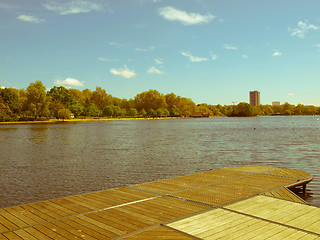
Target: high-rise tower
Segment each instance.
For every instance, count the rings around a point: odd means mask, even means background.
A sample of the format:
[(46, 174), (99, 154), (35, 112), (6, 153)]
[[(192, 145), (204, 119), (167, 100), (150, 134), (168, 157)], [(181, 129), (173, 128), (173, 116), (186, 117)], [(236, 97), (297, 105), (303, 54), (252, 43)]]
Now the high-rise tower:
[(260, 92), (258, 91), (250, 91), (250, 104), (254, 106), (256, 106), (260, 105)]

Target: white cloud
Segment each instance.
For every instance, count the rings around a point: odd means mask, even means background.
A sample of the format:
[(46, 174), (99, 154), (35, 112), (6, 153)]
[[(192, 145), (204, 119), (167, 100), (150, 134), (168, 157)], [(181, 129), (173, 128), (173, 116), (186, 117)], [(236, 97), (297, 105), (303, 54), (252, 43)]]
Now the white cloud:
[(152, 74), (161, 74), (165, 73), (153, 66), (151, 67), (149, 67), (147, 71), (147, 73)]
[(152, 46), (148, 48), (135, 48), (135, 51), (140, 52), (146, 52), (153, 51), (155, 48), (156, 47)]
[(160, 59), (154, 59), (155, 63), (159, 65), (162, 65), (163, 63), (164, 62)]
[(118, 42), (109, 42), (109, 45), (117, 48), (120, 48), (125, 46), (126, 45)]
[(74, 87), (80, 87), (84, 86), (83, 82), (80, 82), (79, 80), (72, 78), (67, 78), (64, 80), (62, 80), (58, 79), (54, 81), (56, 82), (54, 82), (56, 85), (63, 86), (67, 88)]
[(112, 73), (114, 75), (119, 75), (125, 78), (131, 78), (137, 75), (136, 74), (133, 70), (131, 70), (125, 65), (124, 64), (124, 68), (114, 69), (115, 68), (111, 69), (110, 68), (110, 73)]
[(245, 54), (243, 54), (242, 57), (246, 59), (248, 59), (248, 56)]
[(288, 93), (289, 96), (294, 96), (296, 94), (292, 93)]
[(49, 10), (57, 13), (61, 15), (75, 14), (92, 12), (93, 11), (100, 11), (103, 9), (102, 6), (96, 3), (85, 0), (75, 0), (71, 1), (62, 3), (55, 2), (51, 2), (43, 5), (45, 8)]
[(196, 25), (201, 24), (208, 23), (213, 20), (216, 17), (210, 14), (204, 15), (202, 15), (198, 13), (190, 13), (180, 10), (174, 8), (170, 6), (166, 7), (163, 7), (158, 10), (160, 16), (161, 16), (165, 19), (171, 21), (177, 21), (183, 24), (184, 25)]
[(198, 57), (192, 56), (189, 52), (185, 52), (183, 51), (182, 50), (181, 55), (188, 57), (191, 62), (199, 62), (208, 61), (208, 59), (204, 57)]
[(39, 23), (46, 22), (46, 20), (44, 19), (38, 18), (34, 16), (28, 15), (19, 15), (17, 18), (17, 19), (22, 21), (29, 22), (37, 24)]
[(97, 59), (100, 61), (105, 62), (115, 62), (119, 60), (117, 59), (112, 59), (101, 57)]
[(307, 22), (299, 21), (297, 25), (298, 25), (297, 28), (288, 28), (288, 30), (291, 34), (291, 36), (296, 36), (300, 38), (304, 38), (306, 33), (310, 30), (318, 30), (319, 28), (319, 27), (312, 24), (308, 24)]
[(282, 52), (276, 51), (275, 51), (272, 56), (281, 56), (282, 54)]
[(210, 53), (211, 55), (211, 57), (213, 61), (217, 60), (218, 56), (216, 54)]
[(231, 50), (237, 50), (237, 47), (236, 47), (232, 45), (226, 44), (222, 47), (224, 47), (224, 49)]
[(319, 52), (320, 50), (320, 42), (319, 44), (315, 44), (314, 47), (318, 48)]

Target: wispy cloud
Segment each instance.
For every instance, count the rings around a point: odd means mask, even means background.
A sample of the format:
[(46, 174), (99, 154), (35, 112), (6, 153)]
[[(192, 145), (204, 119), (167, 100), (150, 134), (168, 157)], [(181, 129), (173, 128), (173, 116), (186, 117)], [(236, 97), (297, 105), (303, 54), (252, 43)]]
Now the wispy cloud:
[(117, 42), (109, 42), (109, 45), (117, 48), (121, 48), (125, 46), (125, 44)]
[(319, 44), (315, 44), (314, 47), (316, 47), (320, 52), (320, 42)]
[(124, 68), (114, 69), (116, 68), (110, 69), (110, 73), (114, 75), (119, 75), (125, 78), (131, 78), (137, 75), (136, 74), (133, 70), (131, 70), (125, 65), (124, 64)]
[(74, 87), (80, 87), (84, 86), (84, 83), (79, 81), (79, 80), (72, 78), (65, 78), (67, 79), (63, 80), (58, 79), (54, 81), (55, 84), (61, 86), (63, 86), (67, 88)]
[(160, 75), (165, 73), (155, 67), (153, 66), (152, 66), (148, 68), (147, 73), (152, 74), (159, 74)]
[(100, 61), (105, 62), (115, 62), (119, 60), (117, 59), (112, 59), (101, 57), (97, 59)]
[(246, 59), (250, 58), (245, 54), (242, 54), (242, 57)]
[(272, 56), (282, 56), (282, 52), (278, 51), (275, 51)]
[(154, 59), (155, 63), (159, 65), (162, 65), (163, 63), (164, 62), (160, 59)]
[(135, 48), (135, 51), (140, 52), (146, 52), (153, 51), (155, 48), (156, 47), (152, 46), (148, 48)]
[(292, 93), (288, 93), (288, 96), (294, 96), (296, 94)]
[(214, 61), (218, 59), (218, 56), (216, 54), (210, 53), (212, 61), (213, 60)]
[(194, 56), (188, 52), (182, 51), (181, 50), (181, 55), (186, 56), (184, 57), (188, 57), (191, 62), (201, 62), (208, 61), (208, 59), (204, 57), (198, 57)]
[(317, 26), (312, 24), (308, 24), (307, 21), (303, 22), (304, 21), (299, 21), (296, 28), (288, 28), (288, 30), (291, 34), (291, 36), (296, 36), (300, 38), (304, 38), (306, 33), (310, 31), (308, 30), (317, 30), (320, 28)]
[(84, 0), (75, 0), (71, 1), (62, 3), (58, 2), (47, 2), (49, 3), (43, 5), (45, 8), (49, 10), (57, 13), (61, 15), (75, 14), (92, 12), (93, 11), (99, 11), (103, 10), (103, 9), (102, 5), (90, 1)]
[(16, 18), (19, 20), (32, 23), (38, 24), (43, 22), (47, 22), (45, 21), (47, 20), (39, 18), (34, 16), (28, 15), (20, 15)]
[(229, 50), (237, 50), (237, 47), (234, 46), (229, 44), (224, 44), (223, 48)]
[(198, 13), (188, 12), (173, 8), (174, 7), (169, 6), (167, 7), (163, 7), (158, 10), (160, 16), (169, 21), (176, 21), (181, 23), (184, 25), (195, 25), (208, 23), (213, 20), (216, 17), (210, 14), (202, 15)]

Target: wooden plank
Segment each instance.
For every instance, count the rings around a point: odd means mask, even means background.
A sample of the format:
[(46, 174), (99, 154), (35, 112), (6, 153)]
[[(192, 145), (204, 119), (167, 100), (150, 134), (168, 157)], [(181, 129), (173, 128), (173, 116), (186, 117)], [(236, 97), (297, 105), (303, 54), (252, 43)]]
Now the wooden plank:
[[(28, 225), (32, 225), (37, 223), (37, 222), (28, 217), (26, 212), (25, 209), (24, 209), (20, 207), (11, 207), (9, 208), (5, 208), (5, 212), (6, 211), (17, 218), (24, 222)], [(0, 228), (0, 233), (1, 231), (1, 226)]]
[(168, 228), (160, 226), (156, 226), (155, 228), (149, 229), (145, 231), (134, 234), (135, 235), (124, 236), (120, 239), (133, 240), (142, 240), (140, 239), (147, 240), (164, 240), (162, 239), (169, 240), (187, 240), (194, 239), (193, 237), (185, 235)]
[(13, 215), (12, 215), (6, 211), (4, 210), (6, 209), (0, 209), (0, 215), (4, 218), (11, 222), (15, 225), (20, 228), (23, 227), (27, 226), (27, 224), (18, 218)]
[(198, 224), (198, 222), (206, 222), (212, 219), (212, 218), (219, 219), (221, 216), (226, 218), (228, 217), (225, 211), (221, 209), (216, 209), (207, 212), (190, 217), (179, 220), (178, 221), (167, 224), (167, 226), (184, 231), (187, 229), (191, 228), (194, 226)]
[(278, 169), (279, 168), (274, 167), (264, 166), (243, 166), (241, 167), (234, 167), (226, 168), (224, 169), (229, 169), (229, 170), (245, 172), (258, 173), (265, 172)]
[(13, 232), (23, 239), (34, 240), (39, 240), (24, 230), (22, 229), (20, 229)]
[(79, 236), (72, 234), (72, 233), (67, 230), (69, 230), (68, 228), (66, 229), (63, 228), (59, 222), (56, 222), (52, 223), (46, 223), (40, 226), (45, 227), (40, 229), (39, 226), (37, 226), (35, 228), (42, 232), (42, 231), (46, 231), (48, 236), (54, 236), (54, 240), (56, 238), (62, 238), (60, 237), (67, 239), (74, 239)]
[[(81, 234), (80, 237), (85, 236), (85, 237), (90, 236), (96, 239), (104, 239), (108, 236), (102, 234), (101, 232), (91, 228), (89, 226), (80, 224), (74, 221), (67, 219), (66, 220), (62, 220), (61, 222), (72, 227), (74, 229), (80, 234)], [(99, 230), (101, 230), (100, 228)]]
[(5, 227), (1, 222), (1, 218), (0, 221), (0, 234), (3, 232), (5, 232), (9, 230), (9, 228)]
[[(64, 236), (68, 238), (69, 239), (78, 238), (82, 239), (80, 238), (83, 238), (92, 240), (97, 239), (93, 237), (84, 233), (81, 229), (78, 229), (73, 226), (66, 223), (62, 221), (56, 221), (52, 223), (52, 224), (56, 226), (57, 229), (63, 229), (64, 231)], [(79, 231), (80, 230), (82, 231)]]
[(4, 227), (4, 228), (2, 232), (6, 231), (7, 230), (18, 229), (18, 226), (13, 223), (2, 216), (0, 216), (0, 222)]
[(104, 221), (100, 221), (100, 219), (97, 220), (88, 216), (81, 216), (77, 217), (92, 224), (102, 228), (103, 229), (110, 231), (110, 237), (115, 237), (123, 234), (123, 231), (120, 230), (108, 225), (108, 222)]
[(88, 212), (93, 210), (90, 208), (88, 208), (77, 203), (72, 201), (70, 201), (68, 197), (65, 198), (49, 200), (52, 202), (58, 205), (60, 205), (74, 212), (79, 213), (83, 213)]
[(31, 227), (23, 229), (28, 233), (34, 237), (38, 239), (45, 240), (52, 240), (52, 238), (46, 235), (34, 228)]
[(4, 238), (3, 240), (9, 240), (7, 239), (12, 240), (23, 240), (23, 238), (22, 238), (13, 232), (8, 232), (3, 234)]

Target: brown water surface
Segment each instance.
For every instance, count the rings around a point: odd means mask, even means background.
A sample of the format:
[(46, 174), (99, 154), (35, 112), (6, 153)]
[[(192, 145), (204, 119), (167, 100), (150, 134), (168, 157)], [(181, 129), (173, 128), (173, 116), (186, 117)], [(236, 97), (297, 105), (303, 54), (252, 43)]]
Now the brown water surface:
[(306, 116), (301, 117), (210, 118), (206, 119), (179, 119), (90, 122), (67, 124), (46, 124), (4, 125), (0, 126), (0, 207), (12, 206), (31, 202), (124, 186), (199, 172), (213, 169), (236, 166), (259, 165), (291, 168), (301, 170), (313, 175), (314, 179), (308, 186), (309, 195), (308, 202), (320, 208), (320, 116)]

